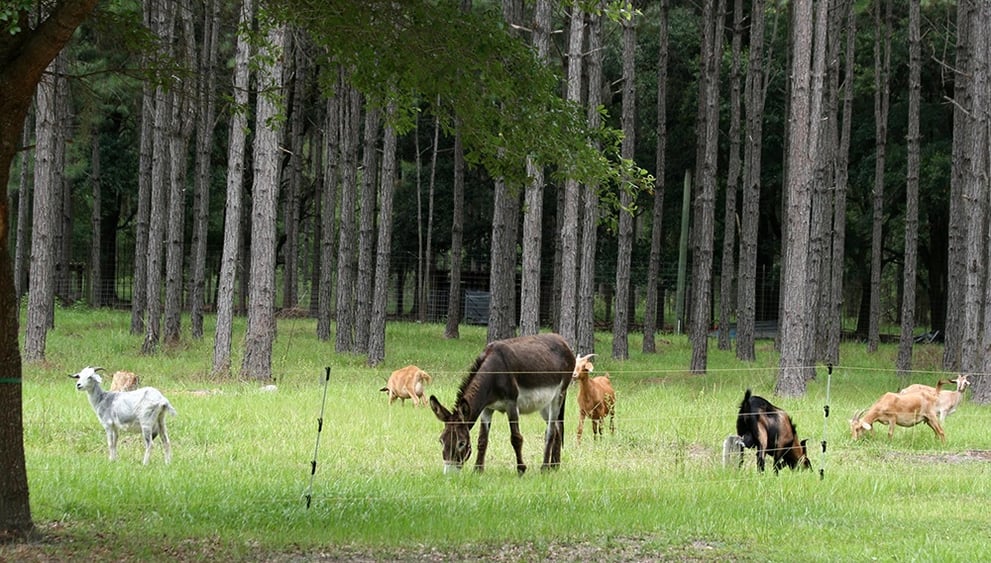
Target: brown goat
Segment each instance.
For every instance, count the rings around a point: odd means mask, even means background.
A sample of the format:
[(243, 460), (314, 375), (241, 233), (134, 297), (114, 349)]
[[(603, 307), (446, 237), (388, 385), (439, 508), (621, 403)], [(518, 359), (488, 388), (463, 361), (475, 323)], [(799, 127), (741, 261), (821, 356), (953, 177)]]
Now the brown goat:
[(811, 465), (807, 450), (807, 440), (799, 440), (796, 427), (791, 418), (785, 411), (772, 404), (761, 396), (754, 395), (748, 387), (740, 406), (737, 418), (737, 436), (730, 436), (724, 442), (724, 462), (728, 457), (730, 450), (735, 449), (740, 453), (740, 462), (742, 466), (744, 448), (756, 448), (756, 463), (759, 471), (765, 471), (765, 456), (772, 456), (775, 474), (786, 465), (792, 469), (810, 469)]
[(873, 422), (879, 422), (889, 426), (888, 437), (892, 438), (895, 426), (910, 427), (925, 422), (942, 442), (946, 441), (945, 434), (942, 428), (936, 406), (938, 395), (945, 380), (940, 380), (935, 388), (918, 390), (902, 394), (889, 392), (884, 394), (865, 412), (857, 413), (850, 422), (852, 438), (856, 440), (866, 431), (873, 431)]
[(580, 443), (583, 430), (584, 420), (587, 416), (592, 421), (593, 439), (598, 438), (602, 433), (602, 426), (604, 418), (608, 415), (610, 420), (610, 430), (614, 435), (615, 392), (611, 384), (608, 374), (590, 378), (589, 373), (593, 371), (594, 367), (590, 360), (595, 354), (577, 357), (572, 379), (578, 382), (579, 387), (577, 399), (579, 408), (579, 420), (577, 430), (577, 442)]
[(138, 376), (132, 372), (124, 371), (118, 371), (114, 373), (110, 389), (111, 392), (126, 391), (132, 391), (137, 389), (139, 384)]
[[(959, 374), (956, 378), (948, 381), (957, 385), (956, 390), (939, 390), (936, 405), (937, 414), (941, 423), (945, 422), (946, 417), (954, 412), (962, 400), (964, 391), (970, 384), (967, 374)], [(927, 385), (919, 384), (913, 384), (900, 391), (899, 394), (904, 394), (919, 391), (930, 391), (936, 394), (936, 388)]]
[(414, 406), (426, 405), (423, 395), (425, 384), (431, 382), (431, 375), (414, 365), (409, 365), (392, 373), (385, 387), (379, 390), (388, 393), (389, 403), (393, 403), (398, 397), (404, 405), (407, 398), (412, 400)]

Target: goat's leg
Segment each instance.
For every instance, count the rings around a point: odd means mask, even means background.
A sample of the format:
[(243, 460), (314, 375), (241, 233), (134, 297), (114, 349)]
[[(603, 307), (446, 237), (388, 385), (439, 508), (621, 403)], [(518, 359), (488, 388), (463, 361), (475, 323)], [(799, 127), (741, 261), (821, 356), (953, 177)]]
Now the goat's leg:
[(945, 433), (937, 419), (929, 419), (925, 419), (927, 424), (931, 427), (938, 438), (944, 443), (946, 442)]
[(585, 417), (585, 412), (581, 409), (579, 409), (579, 419), (577, 427), (577, 443), (580, 444), (582, 436)]
[(106, 433), (108, 445), (109, 453), (109, 459), (114, 462), (117, 458), (117, 434), (115, 429), (112, 425), (106, 429)]
[(142, 435), (145, 446), (145, 451), (143, 461), (143, 465), (148, 465), (150, 458), (152, 449), (153, 441), (153, 429), (142, 427)]
[(166, 414), (163, 409), (159, 416), (159, 424), (162, 446), (166, 465), (171, 462), (171, 446), (167, 431), (165, 419), (166, 418)]

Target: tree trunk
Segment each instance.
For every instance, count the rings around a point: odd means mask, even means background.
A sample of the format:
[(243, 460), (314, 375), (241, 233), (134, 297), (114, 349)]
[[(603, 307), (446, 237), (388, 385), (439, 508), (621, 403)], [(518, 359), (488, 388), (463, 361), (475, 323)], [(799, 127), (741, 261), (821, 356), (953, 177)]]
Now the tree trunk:
[[(839, 136), (835, 162), (834, 213), (833, 217), (832, 248), (831, 293), (829, 305), (831, 330), (829, 331), (825, 360), (834, 364), (840, 361), (840, 344), (842, 336), (842, 307), (844, 300), (844, 277), (848, 176), (855, 65), (856, 16), (852, 0), (844, 0), (837, 11), (836, 20), (841, 23), (846, 16), (845, 38), (846, 36), (842, 106), (841, 130), (837, 134), (835, 124), (833, 128), (833, 137)], [(832, 81), (834, 91), (838, 89), (838, 68)], [(840, 63), (836, 55), (836, 66)]]
[[(23, 440), (22, 395), (22, 365), (19, 351), (18, 322), (19, 303), (16, 297), (9, 240), (9, 228), (0, 228), (0, 371), (4, 375), (0, 379), (0, 497), (0, 537), (13, 540), (30, 538), (35, 530), (31, 515)], [(0, 185), (7, 186), (11, 167), (23, 130), (33, 94), (45, 70), (71, 37), (76, 28), (96, 6), (96, 0), (64, 0), (56, 4), (33, 28), (29, 23), (27, 11), (14, 14), (21, 26), (21, 31), (0, 39)], [(9, 203), (7, 198), (0, 198), (0, 222), (8, 226)]]
[(249, 304), (242, 375), (249, 378), (267, 380), (272, 378), (271, 359), (276, 330), (275, 309), (275, 259), (278, 192), (280, 181), (281, 153), (279, 146), (282, 136), (281, 121), (274, 118), (285, 111), (282, 59), (286, 48), (287, 31), (284, 24), (270, 24), (262, 59), (272, 61), (258, 70), (259, 91), (270, 95), (258, 95), (256, 114), (251, 224), (252, 237), (250, 262), (251, 282), (249, 289)]
[(99, 128), (94, 126), (92, 133), (91, 146), (90, 181), (92, 200), (90, 223), (91, 232), (90, 249), (90, 291), (88, 300), (91, 307), (103, 307), (106, 298), (102, 293), (102, 261), (101, 257), (102, 245), (102, 184), (100, 163)]
[[(170, 171), (168, 133), (170, 110), (170, 97), (165, 86), (160, 84), (155, 88), (155, 104), (153, 124), (152, 163), (152, 181), (150, 195), (146, 285), (146, 311), (145, 336), (142, 348), (142, 354), (152, 354), (156, 351), (160, 338), (160, 329), (162, 309), (161, 283), (163, 266), (162, 262), (166, 215), (167, 179)], [(176, 7), (174, 3), (166, 3), (153, 16), (153, 31), (158, 34), (163, 52), (171, 54), (171, 37)]]
[(36, 128), (33, 214), (33, 228), (31, 240), (31, 257), (29, 271), (30, 288), (29, 293), (23, 354), (25, 362), (39, 362), (45, 359), (46, 340), (54, 309), (54, 291), (57, 227), (57, 219), (60, 215), (63, 177), (65, 166), (65, 137), (63, 129), (69, 125), (62, 120), (68, 109), (59, 107), (66, 99), (59, 91), (67, 88), (65, 55), (61, 54), (53, 62), (51, 70), (39, 84), (36, 101)]
[(191, 334), (194, 339), (202, 339), (204, 334), (203, 323), (203, 312), (206, 300), (205, 290), (206, 276), (207, 236), (208, 232), (212, 145), (214, 134), (217, 60), (219, 51), (219, 0), (207, 0), (204, 12), (202, 51), (197, 93), (198, 119), (196, 145), (195, 186), (193, 212), (193, 232), (191, 246), (191, 257), (192, 267), (189, 290)]
[(336, 232), (335, 225), (337, 190), (339, 184), (340, 140), (339, 135), (342, 116), (342, 98), (335, 93), (342, 92), (344, 85), (339, 79), (337, 83), (338, 87), (327, 101), (323, 150), (326, 159), (323, 190), (321, 194), (320, 233), (320, 267), (317, 322), (317, 338), (322, 341), (328, 341), (331, 336), (332, 313), (334, 308), (333, 295), (333, 285), (336, 260)]
[(920, 0), (909, 0), (909, 93), (907, 147), (906, 202), (905, 215), (904, 268), (901, 331), (896, 366), (899, 374), (907, 377), (912, 365), (913, 334), (915, 323), (916, 271), (918, 240), (918, 223), (920, 148), (919, 118), (921, 85), (920, 80), (921, 69)]
[[(520, 335), (538, 334), (540, 327), (541, 295), (541, 276), (543, 220), (543, 204), (545, 184), (543, 165), (537, 163), (527, 157), (526, 168), (529, 181), (525, 189), (523, 213), (522, 258), (520, 312)], [(538, 59), (546, 64), (549, 52), (552, 23), (552, 8), (550, 0), (536, 0), (532, 26), (532, 42)], [(565, 275), (572, 276), (572, 287), (574, 287), (574, 270)], [(571, 338), (565, 337), (571, 344), (574, 340), (572, 331)], [(569, 74), (569, 89), (572, 78)]]
[(691, 372), (697, 374), (704, 374), (707, 368), (708, 335), (711, 319), (710, 313), (714, 235), (714, 223), (718, 148), (719, 98), (719, 63), (721, 59), (723, 39), (723, 27), (721, 23), (725, 9), (725, 0), (706, 0), (703, 10), (703, 23), (702, 72), (705, 76), (700, 81), (700, 129), (701, 161), (695, 166), (699, 171), (692, 221), (694, 225), (692, 240), (691, 320), (689, 324), (689, 337), (692, 345)]
[[(516, 278), (515, 274), (517, 262), (516, 250), (519, 213), (519, 194), (516, 186), (508, 186), (504, 178), (497, 178), (494, 183), (494, 201), (491, 242), (490, 281), (490, 309), (487, 336), (489, 342), (514, 336), (516, 325)], [(516, 30), (522, 20), (523, 1), (519, 0), (502, 0), (502, 11), (505, 21)]]
[(871, 248), (871, 297), (868, 336), (868, 352), (876, 352), (879, 340), (880, 310), (880, 287), (883, 264), (882, 258), (883, 240), (885, 164), (886, 155), (889, 100), (891, 33), (891, 0), (886, 3), (886, 15), (882, 17), (882, 0), (875, 2), (875, 41), (874, 45), (875, 81), (875, 97), (874, 104), (875, 112), (876, 154), (873, 192), (873, 214)]
[[(18, 302), (28, 290), (28, 263), (27, 256), (30, 249), (30, 209), (32, 198), (32, 159), (29, 151), (22, 151), (20, 159), (20, 171), (19, 180), (15, 253), (13, 271), (13, 281), (15, 289), (15, 296)], [(21, 146), (26, 147), (31, 145), (33, 126), (30, 111), (24, 120)]]
[(357, 184), (357, 152), (362, 100), (360, 94), (351, 86), (340, 90), (348, 95), (341, 98), (341, 110), (342, 116), (340, 134), (341, 149), (340, 226), (337, 265), (337, 332), (334, 351), (341, 352), (355, 352), (356, 320), (355, 304), (356, 252), (357, 224), (355, 219)]
[[(138, 185), (137, 207), (135, 213), (135, 248), (131, 302), (131, 321), (130, 332), (134, 335), (142, 335), (145, 331), (145, 315), (147, 311), (147, 277), (151, 197), (152, 185), (155, 106), (155, 90), (152, 80), (147, 79), (142, 82), (141, 121), (139, 148)], [(143, 2), (143, 21), (145, 28), (151, 29), (157, 20), (157, 2), (147, 0)], [(143, 57), (147, 67), (151, 57)]]
[(954, 86), (953, 111), (952, 164), (950, 182), (950, 193), (948, 247), (947, 299), (944, 344), (943, 369), (957, 371), (963, 370), (963, 344), (965, 336), (966, 279), (967, 273), (966, 213), (969, 207), (964, 204), (965, 188), (965, 169), (966, 145), (968, 141), (969, 111), (972, 99), (973, 85), (969, 72), (972, 57), (969, 33), (976, 5), (973, 0), (962, 0), (958, 2), (956, 23), (957, 37), (953, 79)]
[(655, 334), (664, 328), (664, 316), (657, 313), (664, 310), (659, 304), (662, 282), (660, 278), (661, 264), (663, 215), (666, 180), (667, 113), (668, 52), (669, 48), (669, 0), (661, 0), (659, 8), (658, 23), (659, 28), (657, 74), (656, 112), (655, 184), (652, 210), (650, 255), (649, 259), (642, 349), (643, 353), (656, 353)]
[(282, 246), (283, 264), (283, 308), (289, 310), (297, 307), (299, 300), (298, 292), (299, 282), (301, 238), (301, 200), (304, 180), (303, 174), (305, 151), (305, 140), (304, 136), (305, 120), (304, 100), (309, 76), (309, 71), (306, 65), (306, 55), (303, 39), (292, 40), (293, 69), (290, 75), (292, 79), (292, 99), (289, 114), (289, 150), (288, 179), (283, 200), (283, 220), (285, 241)]
[[(164, 341), (173, 347), (180, 341), (182, 307), (184, 242), (188, 163), (189, 142), (195, 123), (196, 98), (195, 87), (191, 80), (183, 80), (172, 87), (172, 97), (169, 142), (170, 164), (170, 186), (168, 198), (168, 224), (166, 238), (167, 251), (165, 276), (166, 280), (165, 324)], [(188, 1), (182, 1), (178, 9), (177, 56), (186, 68), (193, 68), (196, 59), (195, 50), (195, 34), (192, 18), (192, 9)]]
[(720, 350), (731, 350), (730, 323), (735, 315), (734, 298), (736, 231), (738, 220), (736, 205), (740, 179), (740, 96), (740, 73), (743, 13), (742, 0), (735, 0), (734, 6), (730, 85), (730, 118), (729, 139), (730, 143), (725, 200), (724, 204), (723, 241), (721, 266), (718, 346)]
[(375, 224), (375, 215), (378, 186), (378, 157), (377, 153), (381, 119), (381, 113), (379, 109), (366, 103), (366, 112), (364, 133), (360, 217), (358, 239), (358, 263), (355, 298), (357, 305), (355, 331), (355, 353), (367, 353), (372, 294), (374, 286), (374, 253), (376, 233)]
[[(629, 355), (628, 348), (628, 333), (630, 320), (635, 312), (629, 309), (629, 294), (631, 290), (631, 260), (633, 241), (633, 196), (626, 188), (620, 191), (620, 204), (618, 229), (616, 279), (616, 298), (615, 315), (613, 319), (613, 337), (612, 358), (617, 359), (627, 359)], [(623, 135), (621, 150), (621, 158), (633, 160), (635, 151), (635, 124), (636, 116), (635, 93), (635, 67), (636, 33), (635, 22), (631, 19), (624, 19), (622, 26), (623, 30), (622, 79), (622, 99), (621, 120)]]
[(233, 83), (234, 108), (231, 117), (228, 151), (224, 235), (220, 274), (218, 279), (217, 316), (212, 371), (214, 375), (229, 375), (231, 368), (231, 350), (235, 287), (240, 259), (245, 148), (248, 123), (248, 100), (250, 47), (248, 36), (254, 16), (253, 0), (243, 0), (240, 11), (238, 36), (236, 44)]
[[(369, 336), (367, 365), (371, 367), (379, 365), (385, 358), (386, 325), (390, 261), (392, 242), (393, 210), (393, 196), (397, 180), (397, 133), (389, 119), (384, 129), (382, 169), (380, 177), (379, 202), (378, 238), (376, 258), (376, 267)], [(391, 118), (396, 111), (395, 104), (391, 103), (386, 111)]]
[(510, 188), (503, 179), (497, 179), (494, 186), (495, 191), (492, 227), (492, 251), (490, 269), (490, 311), (487, 338), (488, 342), (509, 338), (515, 335), (515, 297), (516, 246), (519, 202), (516, 190)]
[[(586, 354), (595, 352), (595, 337), (594, 314), (596, 284), (595, 271), (597, 236), (597, 230), (599, 219), (599, 201), (596, 185), (586, 185), (579, 194), (580, 218), (575, 220), (583, 225), (578, 258), (577, 314), (575, 324), (575, 354)], [(596, 128), (601, 125), (601, 115), (598, 110), (602, 100), (603, 76), (603, 60), (602, 13), (588, 13), (588, 55), (587, 66), (588, 76), (587, 115), (589, 127)], [(563, 298), (564, 293), (562, 288), (561, 310), (563, 318), (566, 305)], [(567, 220), (565, 217), (562, 221), (562, 231)], [(562, 246), (562, 265), (565, 253)], [(599, 144), (593, 141), (595, 148)]]
[(740, 361), (755, 361), (756, 284), (758, 233), (760, 210), (760, 200), (764, 107), (767, 79), (764, 48), (765, 21), (763, 0), (753, 0), (751, 10), (749, 57), (744, 93), (746, 109), (746, 129), (744, 151), (744, 179), (743, 183), (737, 295), (737, 329), (736, 356)]
[[(594, 352), (594, 338), (590, 343), (587, 337), (583, 341), (577, 337), (579, 332), (587, 333), (590, 319), (576, 316), (581, 308), (577, 276), (594, 276), (594, 266), (590, 272), (577, 269), (579, 258), (578, 240), (580, 189), (578, 181), (568, 177), (564, 182), (563, 207), (560, 213), (559, 229), (561, 269), (558, 273), (560, 284), (558, 331), (566, 341), (578, 350), (585, 350), (589, 353)], [(582, 80), (582, 51), (585, 26), (585, 14), (577, 0), (570, 3), (570, 26), (567, 59), (567, 74), (566, 99), (580, 104)], [(599, 95), (601, 78), (589, 77), (589, 95)], [(595, 223), (588, 223), (586, 218), (584, 233), (590, 228), (594, 231), (596, 227)], [(587, 198), (592, 188), (586, 187), (585, 194)], [(595, 52), (590, 51), (590, 57), (596, 56)]]
[[(968, 34), (973, 56), (971, 60), (972, 98), (968, 138), (969, 165), (965, 171), (965, 197), (973, 194), (974, 207), (980, 207), (980, 227), (968, 232), (968, 277), (978, 278), (978, 286), (983, 282), (983, 298), (980, 294), (971, 300), (970, 278), (968, 282), (966, 323), (969, 328), (971, 310), (982, 306), (978, 329), (983, 333), (972, 358), (968, 362), (968, 346), (964, 346), (964, 367), (967, 372), (987, 374), (991, 368), (991, 311), (988, 300), (991, 295), (991, 284), (987, 283), (990, 266), (988, 260), (991, 255), (991, 234), (983, 230), (989, 224), (991, 190), (987, 188), (991, 180), (991, 154), (989, 154), (991, 118), (991, 66), (991, 7), (985, 2), (978, 2)], [(985, 374), (974, 381), (972, 399), (977, 404), (991, 404), (991, 378)], [(972, 248), (978, 252), (971, 253)]]
[(456, 127), (454, 145), (454, 175), (452, 191), (452, 219), (450, 261), (450, 284), (447, 315), (444, 337), (448, 339), (454, 339), (459, 338), (459, 326), (461, 318), (461, 278), (464, 224), (465, 161), (460, 130)]
[(784, 272), (780, 328), (781, 352), (779, 374), (775, 389), (776, 394), (784, 396), (801, 396), (805, 392), (806, 378), (803, 372), (807, 364), (806, 336), (808, 313), (806, 309), (808, 302), (804, 287), (807, 280), (809, 233), (813, 168), (810, 127), (811, 105), (810, 78), (812, 53), (813, 17), (811, 0), (795, 0), (792, 5), (792, 57), (787, 164), (787, 205), (786, 209), (787, 237), (784, 243)]

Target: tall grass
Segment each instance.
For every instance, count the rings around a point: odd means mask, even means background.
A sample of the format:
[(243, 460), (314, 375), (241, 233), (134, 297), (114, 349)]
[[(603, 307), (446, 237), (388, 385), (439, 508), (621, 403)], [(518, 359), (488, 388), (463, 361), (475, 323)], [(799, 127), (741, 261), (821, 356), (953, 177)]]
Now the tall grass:
[[(389, 324), (385, 365), (368, 369), (362, 357), (334, 353), (333, 343), (316, 340), (314, 322), (304, 319), (280, 319), (272, 363), (278, 392), (261, 392), (258, 382), (209, 378), (212, 341), (190, 341), (152, 356), (140, 356), (141, 336), (130, 335), (127, 312), (59, 310), (43, 364), (25, 365), (23, 392), (25, 442), (33, 516), (52, 541), (33, 547), (39, 554), (62, 559), (194, 559), (347, 558), (400, 559), (442, 557), (477, 559), (498, 552), (511, 559), (871, 560), (966, 561), (984, 559), (991, 520), (988, 510), (991, 412), (967, 402), (946, 422), (947, 445), (939, 444), (928, 427), (898, 428), (890, 442), (882, 426), (874, 437), (851, 442), (848, 416), (904, 383), (893, 373), (894, 347), (868, 355), (858, 343), (844, 344), (842, 362), (831, 373), (822, 365), (803, 399), (773, 398), (777, 359), (771, 341), (758, 342), (758, 361), (747, 365), (711, 345), (707, 375), (687, 374), (691, 348), (683, 336), (666, 335), (657, 355), (642, 355), (636, 334), (630, 338), (631, 360), (609, 360), (610, 335), (598, 334), (596, 373), (610, 371), (618, 396), (616, 434), (575, 445), (575, 392), (569, 394), (562, 468), (540, 472), (543, 423), (537, 416), (523, 416), (524, 456), (531, 469), (521, 478), (516, 475), (505, 416), (494, 417), (486, 471), (443, 476), (438, 438), (441, 426), (429, 409), (389, 404), (380, 389), (390, 371), (414, 362), (432, 374), (431, 392), (449, 407), (466, 370), (485, 343), (484, 327), (462, 327), (460, 340), (444, 340), (442, 325)], [(64, 377), (87, 364), (134, 371), (169, 397), (180, 415), (169, 420), (174, 462), (165, 467), (157, 442), (150, 466), (140, 465), (143, 448), (137, 435), (122, 439), (118, 462), (108, 462), (105, 437), (85, 397)], [(747, 386), (790, 412), (802, 438), (809, 438), (814, 471), (757, 474), (750, 451), (742, 470), (722, 468), (721, 443), (735, 428), (736, 409)], [(927, 344), (917, 348), (914, 381), (935, 382), (940, 349)], [(331, 367), (322, 432), (318, 432), (325, 368)], [(0, 559), (17, 557), (24, 548), (0, 547)], [(822, 416), (828, 388), (830, 417)], [(235, 342), (235, 366), (240, 363), (240, 342)]]

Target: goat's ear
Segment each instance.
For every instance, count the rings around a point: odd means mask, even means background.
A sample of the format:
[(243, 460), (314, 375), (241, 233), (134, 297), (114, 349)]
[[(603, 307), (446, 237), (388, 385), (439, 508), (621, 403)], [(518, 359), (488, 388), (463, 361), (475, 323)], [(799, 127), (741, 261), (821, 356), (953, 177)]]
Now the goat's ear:
[(79, 379), (79, 374), (77, 373), (75, 374), (71, 374), (67, 375), (68, 378)]
[(860, 426), (865, 430), (870, 430), (872, 429), (872, 425), (862, 421), (860, 421)]

